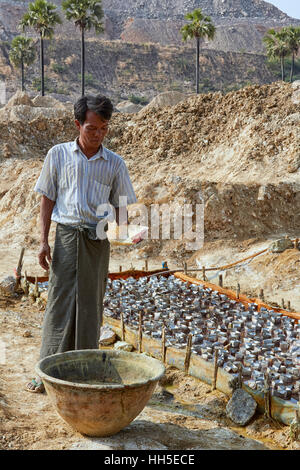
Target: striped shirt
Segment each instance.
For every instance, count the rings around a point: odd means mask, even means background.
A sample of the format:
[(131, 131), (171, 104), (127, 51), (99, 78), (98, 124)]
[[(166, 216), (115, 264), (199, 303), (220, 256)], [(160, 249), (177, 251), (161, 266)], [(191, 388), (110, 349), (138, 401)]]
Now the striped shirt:
[(53, 209), (51, 220), (55, 222), (73, 226), (86, 224), (94, 226), (104, 217), (97, 210), (98, 206), (104, 204), (110, 204), (116, 208), (121, 206), (119, 197), (127, 197), (126, 206), (137, 201), (125, 162), (119, 155), (102, 146), (96, 155), (89, 159), (84, 155), (76, 141), (56, 145), (49, 150), (45, 159), (42, 170), (34, 189), (56, 203)]

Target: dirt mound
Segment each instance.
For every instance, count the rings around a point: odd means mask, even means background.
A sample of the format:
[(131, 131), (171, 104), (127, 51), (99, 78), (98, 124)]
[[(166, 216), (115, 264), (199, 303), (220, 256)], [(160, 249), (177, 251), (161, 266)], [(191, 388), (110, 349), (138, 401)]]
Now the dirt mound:
[(0, 143), (0, 163), (3, 158), (13, 157), (17, 159), (24, 158), (44, 158), (50, 147), (58, 143), (73, 139), (76, 134), (76, 130), (73, 120), (73, 112), (68, 108), (61, 105), (57, 106), (52, 98), (46, 97), (37, 97), (32, 100), (24, 93), (21, 94), (17, 93), (8, 103), (6, 106), (0, 109), (0, 124), (1, 128)]
[[(144, 110), (129, 121), (121, 115), (116, 117), (114, 129), (116, 133), (109, 142), (130, 161), (134, 161), (136, 171), (142, 170), (145, 163), (151, 161), (153, 170), (157, 170), (162, 176), (176, 174), (182, 178), (192, 178), (198, 181), (209, 181), (227, 183), (272, 183), (290, 179), (289, 172), (295, 172), (300, 150), (299, 146), (300, 136), (300, 106), (292, 101), (295, 91), (291, 85), (277, 82), (270, 85), (247, 87), (239, 91), (223, 95), (219, 92), (193, 96), (173, 107), (156, 110)], [(298, 181), (298, 174), (294, 180)]]

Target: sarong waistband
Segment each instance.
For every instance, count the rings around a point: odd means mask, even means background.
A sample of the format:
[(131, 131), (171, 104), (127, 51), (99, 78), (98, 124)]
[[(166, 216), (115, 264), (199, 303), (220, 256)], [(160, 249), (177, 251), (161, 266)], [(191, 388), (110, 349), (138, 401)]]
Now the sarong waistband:
[[(99, 240), (96, 231), (97, 225), (80, 224), (76, 225), (68, 225), (60, 223), (57, 224), (65, 229), (75, 230), (83, 232), (85, 232), (89, 239), (94, 240)], [(104, 228), (104, 232), (108, 230), (108, 224), (106, 224)]]

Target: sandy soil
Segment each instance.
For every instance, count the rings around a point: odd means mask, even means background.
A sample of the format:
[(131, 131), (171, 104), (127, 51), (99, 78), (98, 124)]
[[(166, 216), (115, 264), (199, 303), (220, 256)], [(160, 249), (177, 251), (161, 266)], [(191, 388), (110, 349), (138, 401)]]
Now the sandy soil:
[(40, 395), (29, 393), (24, 390), (25, 385), (33, 376), (34, 366), (38, 360), (41, 335), (41, 324), (44, 311), (28, 301), (17, 298), (0, 297), (0, 320), (2, 353), (0, 367), (0, 449), (116, 449), (238, 449), (289, 449), (300, 450), (300, 442), (291, 442), (289, 435), (289, 427), (266, 419), (259, 415), (255, 417), (251, 423), (244, 428), (236, 426), (226, 417), (225, 407), (229, 398), (218, 391), (211, 391), (209, 386), (175, 369), (167, 368), (167, 372), (147, 406), (133, 423), (115, 436), (104, 439), (93, 439), (82, 436), (71, 428), (57, 415), (46, 394)]

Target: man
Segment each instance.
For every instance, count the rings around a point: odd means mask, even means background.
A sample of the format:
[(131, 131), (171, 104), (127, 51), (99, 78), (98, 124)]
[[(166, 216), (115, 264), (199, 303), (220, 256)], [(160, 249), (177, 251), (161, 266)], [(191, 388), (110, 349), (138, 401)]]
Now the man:
[[(107, 132), (113, 109), (112, 101), (102, 96), (84, 96), (77, 101), (74, 106), (75, 124), (80, 133), (75, 141), (57, 145), (50, 149), (45, 159), (42, 171), (34, 189), (42, 195), (40, 212), (41, 228), (41, 243), (38, 257), (40, 266), (47, 271), (51, 265), (49, 281), (48, 298), (43, 325), (40, 359), (49, 355), (75, 349), (97, 349), (103, 310), (103, 300), (108, 272), (110, 245), (108, 239), (97, 239), (97, 225), (106, 214), (97, 212), (100, 205), (110, 204), (116, 208), (116, 220), (118, 224), (127, 222), (127, 217), (121, 222), (119, 201), (126, 200), (128, 205), (137, 201), (125, 163), (121, 157), (105, 148), (102, 144)], [(57, 223), (55, 243), (52, 258), (48, 241), (51, 220)], [(32, 392), (44, 392), (44, 387), (40, 378), (36, 377), (25, 388)]]

